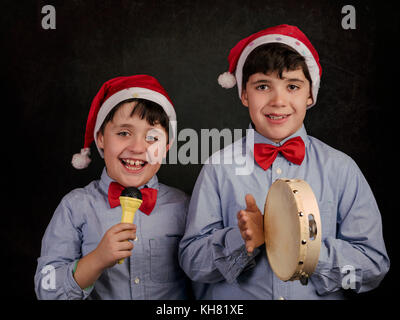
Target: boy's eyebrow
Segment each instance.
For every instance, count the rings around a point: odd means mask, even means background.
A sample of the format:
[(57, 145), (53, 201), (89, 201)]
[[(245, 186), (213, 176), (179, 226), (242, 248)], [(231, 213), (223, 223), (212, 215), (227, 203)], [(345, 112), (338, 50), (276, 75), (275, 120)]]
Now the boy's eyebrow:
[[(299, 82), (304, 83), (304, 80), (302, 80), (298, 78), (290, 78), (282, 77), (281, 80), (284, 80), (290, 82)], [(254, 85), (267, 83), (271, 83), (271, 80), (265, 79), (260, 79), (253, 82), (251, 83)]]
[(259, 79), (261, 80), (253, 81), (252, 83), (253, 85), (258, 84), (265, 83), (269, 83), (272, 81), (265, 79)]
[[(123, 128), (134, 129), (135, 127), (134, 125), (127, 123), (121, 123), (123, 124), (118, 124), (114, 126), (118, 128)], [(159, 129), (155, 127), (150, 125), (145, 129), (149, 130), (156, 129)]]
[(120, 124), (117, 124), (116, 127), (123, 128), (133, 128), (133, 125), (132, 125), (128, 123), (124, 123)]
[(300, 82), (304, 83), (304, 80), (303, 80), (296, 78), (288, 78), (282, 77), (282, 80), (285, 80), (291, 82)]

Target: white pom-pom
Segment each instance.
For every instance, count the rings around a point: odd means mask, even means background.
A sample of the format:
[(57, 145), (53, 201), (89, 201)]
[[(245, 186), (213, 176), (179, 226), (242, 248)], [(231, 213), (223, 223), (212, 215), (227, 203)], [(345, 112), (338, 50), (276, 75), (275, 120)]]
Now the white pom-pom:
[(80, 153), (74, 154), (71, 162), (73, 167), (77, 169), (82, 169), (87, 168), (91, 161), (90, 157), (89, 159), (90, 152), (90, 148), (83, 148)]
[(223, 74), (219, 75), (218, 80), (218, 82), (222, 87), (227, 89), (232, 88), (236, 85), (236, 80), (234, 76), (234, 75), (229, 72), (224, 72)]

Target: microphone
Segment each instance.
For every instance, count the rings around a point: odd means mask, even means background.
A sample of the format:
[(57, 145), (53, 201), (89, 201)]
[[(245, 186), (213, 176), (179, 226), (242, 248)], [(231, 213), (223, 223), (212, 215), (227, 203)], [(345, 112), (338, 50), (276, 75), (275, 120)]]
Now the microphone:
[[(119, 198), (122, 209), (121, 223), (129, 223), (133, 224), (134, 218), (135, 213), (142, 203), (142, 196), (141, 192), (138, 188), (134, 187), (126, 187), (121, 193)], [(117, 264), (122, 264), (124, 261), (124, 259), (120, 259)]]

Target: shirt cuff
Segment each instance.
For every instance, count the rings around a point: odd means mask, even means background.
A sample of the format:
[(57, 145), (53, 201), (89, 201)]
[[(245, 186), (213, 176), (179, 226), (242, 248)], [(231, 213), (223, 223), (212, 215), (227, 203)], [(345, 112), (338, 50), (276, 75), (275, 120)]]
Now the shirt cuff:
[(215, 264), (219, 271), (225, 278), (228, 283), (232, 283), (235, 282), (240, 273), (255, 266), (256, 264), (255, 260), (256, 255), (260, 252), (260, 248), (256, 248), (250, 255), (246, 250), (245, 243), (242, 237), (238, 228), (231, 228), (225, 235), (225, 241), (226, 251), (220, 250), (220, 246), (215, 246), (214, 250)]
[(77, 264), (79, 260), (79, 259), (69, 265), (68, 268), (67, 275), (65, 281), (66, 294), (69, 300), (81, 300), (85, 299), (89, 296), (92, 291), (94, 286), (93, 285), (89, 287), (82, 290), (75, 280), (73, 275), (76, 269)]
[[(310, 278), (316, 290), (319, 295), (324, 295), (343, 289), (351, 288), (358, 292), (359, 292), (362, 279), (362, 274), (360, 268), (354, 268), (352, 276), (348, 276), (346, 272), (351, 271), (346, 268), (345, 259), (338, 254), (333, 247), (332, 242), (337, 239), (327, 238), (321, 245), (319, 261), (313, 273)], [(351, 279), (351, 283), (347, 282)], [(343, 267), (340, 263), (344, 264)]]

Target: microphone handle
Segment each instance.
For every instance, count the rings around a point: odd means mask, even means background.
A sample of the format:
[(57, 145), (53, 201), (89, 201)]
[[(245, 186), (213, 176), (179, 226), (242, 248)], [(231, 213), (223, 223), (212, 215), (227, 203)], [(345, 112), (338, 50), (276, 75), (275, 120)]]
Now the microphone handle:
[[(129, 223), (133, 224), (135, 214), (137, 210), (140, 206), (142, 202), (142, 200), (140, 199), (122, 196), (119, 197), (121, 203), (122, 211), (121, 223)], [(118, 259), (118, 264), (122, 264), (124, 261), (124, 259), (120, 259), (119, 261)]]

